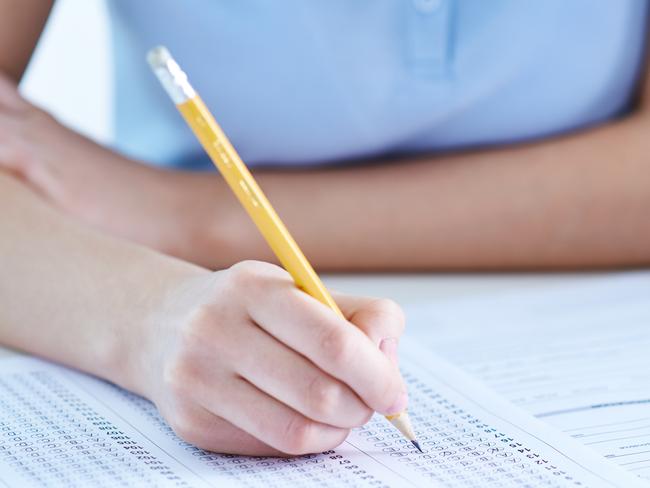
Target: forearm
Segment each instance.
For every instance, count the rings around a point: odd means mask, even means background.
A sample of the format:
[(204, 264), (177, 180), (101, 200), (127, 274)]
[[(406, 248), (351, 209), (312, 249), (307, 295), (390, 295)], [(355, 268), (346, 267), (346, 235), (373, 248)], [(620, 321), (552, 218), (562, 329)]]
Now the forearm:
[[(535, 268), (598, 267), (646, 264), (650, 262), (650, 230), (645, 216), (650, 206), (650, 193), (646, 184), (649, 167), (647, 133), (650, 127), (648, 114), (640, 113), (627, 119), (567, 137), (514, 147), (343, 168), (255, 172), (257, 179), (311, 261), (320, 269), (353, 270)], [(275, 260), (269, 249), (218, 173), (170, 172), (141, 165), (86, 140), (13, 95), (19, 109), (0, 121), (0, 131), (6, 139), (0, 152), (0, 167), (16, 174), (54, 206), (100, 229), (207, 267), (222, 268), (244, 259)]]
[(132, 244), (111, 239), (77, 224), (46, 206), (20, 183), (0, 172), (0, 274), (0, 343), (70, 365), (131, 387), (125, 373), (128, 352), (133, 346), (126, 341), (138, 342), (138, 335), (168, 292), (185, 278), (205, 272), (201, 269)]
[(15, 82), (19, 81), (28, 63), (48, 17), (53, 4), (53, 0), (0, 0), (0, 45), (8, 47), (0, 51), (0, 71), (6, 72)]
[[(645, 116), (639, 115), (596, 129), (554, 140), (508, 148), (341, 169), (288, 172), (260, 172), (257, 177), (270, 199), (310, 259), (319, 268), (344, 270), (542, 268), (602, 267), (650, 264), (650, 225), (648, 219), (650, 208), (650, 143), (646, 135), (650, 127)], [(229, 258), (236, 260), (245, 256), (272, 260), (269, 252), (250, 225), (245, 224), (243, 212), (239, 211), (239, 243)]]

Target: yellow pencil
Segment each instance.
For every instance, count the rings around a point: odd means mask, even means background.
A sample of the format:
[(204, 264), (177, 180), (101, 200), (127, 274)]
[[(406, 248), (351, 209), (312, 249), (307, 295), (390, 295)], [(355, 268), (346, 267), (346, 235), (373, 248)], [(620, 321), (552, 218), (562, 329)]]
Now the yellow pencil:
[[(341, 317), (345, 318), (320, 279), (311, 266), (220, 127), (203, 102), (189, 83), (186, 75), (164, 47), (156, 47), (148, 53), (147, 59), (157, 77), (210, 157), (273, 251), (282, 265), (293, 278), (298, 287), (332, 309)], [(385, 417), (421, 452), (406, 411)]]

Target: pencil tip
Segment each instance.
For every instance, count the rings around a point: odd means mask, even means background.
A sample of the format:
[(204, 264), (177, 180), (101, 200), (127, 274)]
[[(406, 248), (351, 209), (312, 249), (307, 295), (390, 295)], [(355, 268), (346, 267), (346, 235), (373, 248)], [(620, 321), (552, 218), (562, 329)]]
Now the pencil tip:
[(411, 442), (422, 454), (423, 452), (423, 451), (420, 446), (418, 442), (419, 441), (413, 440)]

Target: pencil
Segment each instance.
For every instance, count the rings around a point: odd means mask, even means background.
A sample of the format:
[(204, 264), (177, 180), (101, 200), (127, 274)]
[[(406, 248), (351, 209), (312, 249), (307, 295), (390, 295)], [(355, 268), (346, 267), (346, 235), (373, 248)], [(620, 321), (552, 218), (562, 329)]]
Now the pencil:
[[(187, 77), (165, 47), (160, 46), (153, 49), (148, 53), (147, 59), (152, 69), (209, 156), (253, 221), (282, 265), (295, 281), (296, 286), (329, 307), (341, 317), (345, 319), (343, 314), (285, 226), (224, 133), (210, 112), (190, 84)], [(407, 413), (406, 411), (393, 415), (385, 416), (418, 450), (422, 451), (416, 439)]]

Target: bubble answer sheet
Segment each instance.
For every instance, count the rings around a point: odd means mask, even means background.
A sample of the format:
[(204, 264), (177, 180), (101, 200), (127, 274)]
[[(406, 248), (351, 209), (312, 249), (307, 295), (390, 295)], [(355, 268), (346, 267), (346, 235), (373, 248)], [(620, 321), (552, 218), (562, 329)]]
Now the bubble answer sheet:
[(403, 350), (403, 370), (410, 390), (410, 415), (424, 453), (417, 452), (386, 420), (377, 415), (365, 427), (354, 430), (345, 443), (335, 449), (318, 454), (292, 458), (256, 458), (216, 454), (196, 448), (176, 437), (150, 402), (95, 378), (37, 359), (21, 357), (0, 360), (0, 486), (14, 487), (33, 486), (97, 487), (136, 486), (219, 487), (243, 486), (286, 487), (409, 487), (432, 486), (457, 487), (513, 486), (536, 487), (642, 487), (641, 481), (574, 440), (505, 401), (451, 365), (409, 343)]
[(432, 306), (420, 306), (407, 309), (410, 330), (427, 349), (435, 351), (502, 396), (545, 422), (553, 425), (631, 473), (650, 482), (650, 273), (636, 271), (593, 277), (570, 284), (563, 284), (493, 297), (458, 300)]

